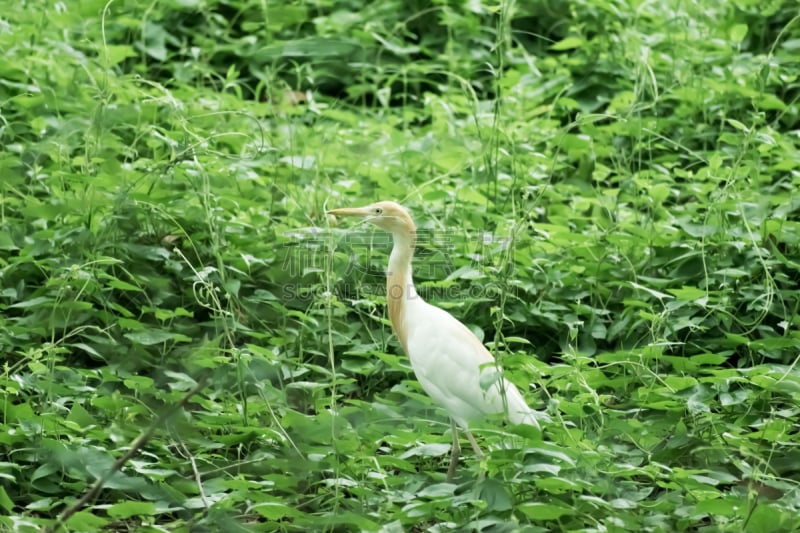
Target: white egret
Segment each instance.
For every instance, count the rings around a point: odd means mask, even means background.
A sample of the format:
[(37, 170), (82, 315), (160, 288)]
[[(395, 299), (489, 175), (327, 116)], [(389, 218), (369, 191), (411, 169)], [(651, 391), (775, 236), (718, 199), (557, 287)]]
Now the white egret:
[(452, 430), (452, 453), (447, 479), (452, 480), (460, 455), (457, 426), (463, 430), (478, 457), (482, 459), (483, 453), (469, 430), (469, 422), (490, 414), (505, 413), (512, 423), (529, 425), (539, 428), (536, 412), (529, 407), (516, 387), (500, 376), (485, 391), (481, 384), (483, 373), (485, 382), (492, 383), (492, 377), (484, 374), (501, 371), (489, 351), (467, 327), (446, 311), (425, 302), (417, 293), (412, 279), (412, 261), (416, 240), (416, 227), (411, 217), (403, 207), (392, 201), (383, 201), (359, 208), (340, 208), (327, 211), (328, 215), (360, 217), (393, 235), (393, 246), (388, 263), (386, 296), (389, 316), (393, 330), (410, 359), (415, 375), (428, 395), (450, 415)]

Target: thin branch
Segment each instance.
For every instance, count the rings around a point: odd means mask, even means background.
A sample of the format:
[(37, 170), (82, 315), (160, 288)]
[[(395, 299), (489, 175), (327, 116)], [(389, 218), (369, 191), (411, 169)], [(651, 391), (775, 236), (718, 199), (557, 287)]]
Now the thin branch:
[(184, 456), (188, 458), (190, 462), (194, 477), (198, 490), (199, 495), (203, 504), (207, 512), (210, 507), (205, 495), (202, 483), (202, 477), (197, 467), (194, 456), (182, 440), (178, 439), (178, 446)]
[(208, 378), (204, 376), (198, 380), (196, 385), (176, 403), (170, 406), (159, 415), (157, 419), (132, 442), (127, 452), (117, 459), (110, 469), (92, 485), (90, 489), (76, 502), (61, 513), (54, 525), (42, 529), (42, 533), (51, 533), (63, 527), (67, 520), (95, 498), (108, 480), (123, 467), (125, 463), (135, 456), (152, 437), (156, 430), (161, 425), (188, 402), (193, 396), (203, 389)]

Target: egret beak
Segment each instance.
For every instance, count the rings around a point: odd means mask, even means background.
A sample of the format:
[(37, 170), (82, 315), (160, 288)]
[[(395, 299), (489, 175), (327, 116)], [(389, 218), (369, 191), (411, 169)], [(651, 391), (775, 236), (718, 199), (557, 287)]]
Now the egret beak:
[(342, 208), (334, 209), (326, 211), (326, 214), (330, 215), (341, 216), (352, 216), (367, 217), (372, 214), (368, 207), (363, 207), (361, 208)]

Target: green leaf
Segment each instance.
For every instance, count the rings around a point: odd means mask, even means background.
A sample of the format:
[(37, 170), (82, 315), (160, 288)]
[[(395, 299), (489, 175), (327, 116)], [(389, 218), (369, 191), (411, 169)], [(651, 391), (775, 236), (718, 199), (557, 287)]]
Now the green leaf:
[(164, 27), (160, 24), (152, 22), (148, 20), (143, 25), (143, 29), (142, 33), (144, 38), (143, 43), (137, 43), (137, 48), (143, 49), (146, 54), (156, 60), (162, 62), (167, 59), (167, 50), (166, 45), (168, 34)]
[(743, 40), (746, 35), (748, 31), (748, 26), (745, 24), (734, 24), (729, 30), (729, 36), (732, 42), (739, 43)]
[(562, 517), (574, 513), (571, 509), (565, 506), (554, 504), (535, 502), (529, 502), (519, 505), (519, 510), (527, 516), (535, 520), (556, 520)]
[(135, 391), (140, 392), (148, 391), (153, 389), (154, 381), (153, 379), (147, 376), (132, 376), (123, 380), (124, 385), (130, 389)]
[(690, 376), (667, 376), (664, 380), (667, 386), (676, 391), (680, 391), (694, 386), (697, 384), (697, 380)]
[(122, 317), (118, 317), (118, 324), (120, 328), (125, 329), (137, 331), (146, 329), (146, 326), (141, 322), (137, 320), (130, 318)]
[(479, 484), (480, 497), (486, 504), (488, 510), (496, 512), (503, 512), (512, 509), (512, 501), (511, 497), (503, 483), (492, 479), (487, 479)]
[(84, 428), (98, 424), (95, 420), (83, 406), (76, 402), (73, 405), (69, 413), (66, 418), (66, 420), (76, 423), (79, 427)]
[(675, 296), (678, 300), (693, 301), (707, 297), (708, 295), (707, 291), (692, 287), (683, 286), (679, 289), (667, 289), (667, 292)]
[(729, 357), (728, 355), (712, 353), (708, 353), (696, 355), (691, 357), (690, 360), (697, 365), (702, 366), (707, 365), (711, 365), (715, 366), (724, 363)]
[(38, 511), (42, 512), (46, 511), (50, 511), (57, 506), (58, 506), (62, 503), (50, 497), (46, 497), (44, 498), (40, 498), (33, 501), (25, 507), (32, 511)]
[(13, 502), (8, 495), (3, 485), (0, 485), (0, 508), (1, 508), (10, 513), (14, 506)]
[(151, 502), (131, 501), (125, 501), (111, 505), (107, 510), (108, 515), (117, 519), (128, 519), (135, 516), (151, 516), (155, 514), (156, 510), (155, 504)]
[(800, 350), (800, 338), (788, 337), (780, 337), (776, 336), (774, 337), (768, 337), (750, 342), (750, 348), (758, 350), (766, 350), (793, 349)]
[(0, 231), (0, 250), (11, 251), (19, 249), (14, 242), (11, 236), (7, 233)]
[(70, 346), (84, 351), (89, 354), (99, 359), (103, 359), (103, 356), (96, 350), (92, 347), (84, 343), (74, 343), (69, 345)]
[(73, 531), (94, 531), (104, 528), (109, 522), (109, 520), (98, 516), (89, 511), (78, 511), (67, 520), (66, 525)]
[(130, 57), (134, 57), (138, 56), (137, 52), (129, 45), (108, 45), (103, 48), (105, 58), (108, 63), (108, 66), (113, 66), (121, 62)]
[(404, 453), (400, 457), (403, 459), (416, 456), (427, 457), (439, 457), (447, 454), (450, 450), (450, 444), (430, 443), (414, 447)]
[[(780, 111), (787, 109), (787, 106), (785, 102), (773, 94), (759, 94), (757, 98), (754, 98), (754, 104), (758, 107), (765, 110)], [(764, 141), (765, 140), (763, 136), (758, 139)]]
[(179, 307), (174, 309), (169, 309), (155, 308), (154, 313), (155, 317), (160, 321), (164, 321), (178, 317), (193, 317), (194, 313), (182, 307)]
[(695, 512), (715, 516), (723, 517), (728, 516), (738, 516), (741, 512), (741, 500), (738, 498), (717, 498), (715, 499), (709, 499), (699, 502), (695, 507)]
[(634, 509), (638, 506), (635, 502), (625, 498), (615, 498), (608, 502), (610, 506), (615, 509), (627, 510), (628, 509)]
[(375, 361), (362, 359), (349, 358), (342, 360), (342, 368), (350, 372), (360, 374), (369, 375), (376, 370), (376, 366), (374, 362)]
[(428, 486), (419, 491), (418, 496), (424, 498), (444, 498), (453, 496), (454, 493), (457, 486), (451, 483), (437, 483)]
[(669, 294), (666, 294), (661, 292), (642, 285), (636, 282), (630, 282), (630, 285), (634, 288), (642, 290), (646, 292), (659, 299), (672, 298)]
[(46, 303), (50, 303), (54, 302), (53, 298), (48, 297), (44, 296), (41, 296), (13, 304), (8, 307), (13, 308), (26, 308), (38, 306)]
[(278, 521), (283, 519), (300, 517), (304, 514), (291, 506), (278, 502), (263, 502), (252, 505), (251, 508), (265, 519), (273, 521)]
[(751, 400), (751, 392), (747, 390), (741, 389), (743, 390), (737, 390), (732, 393), (726, 392), (721, 392), (719, 396), (720, 404), (727, 407), (727, 406), (740, 405), (746, 402)]
[(308, 19), (307, 8), (302, 5), (277, 5), (275, 6), (270, 6), (268, 21), (270, 26), (279, 29), (289, 28), (298, 24), (304, 23)]
[(56, 463), (46, 463), (39, 466), (35, 470), (32, 474), (30, 479), (33, 481), (49, 477), (60, 469)]
[(141, 288), (124, 281), (117, 279), (113, 279), (108, 282), (108, 286), (118, 289), (126, 291), (132, 291), (141, 292), (144, 290)]
[(579, 484), (575, 481), (562, 477), (546, 477), (535, 480), (536, 486), (548, 492), (557, 494), (576, 490), (579, 488)]
[(729, 118), (725, 120), (732, 126), (738, 130), (747, 133), (749, 133), (750, 129), (741, 122), (737, 120), (732, 118)]
[(560, 51), (568, 50), (578, 48), (582, 46), (585, 42), (582, 38), (575, 36), (570, 36), (554, 44), (549, 47), (551, 50)]
[(147, 346), (164, 343), (175, 338), (176, 334), (163, 330), (150, 329), (132, 333), (127, 333), (123, 336), (139, 344)]

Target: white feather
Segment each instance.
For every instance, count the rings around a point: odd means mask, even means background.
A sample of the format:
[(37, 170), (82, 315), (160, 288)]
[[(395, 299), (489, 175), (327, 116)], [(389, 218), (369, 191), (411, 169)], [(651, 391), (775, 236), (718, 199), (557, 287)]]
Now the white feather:
[[(447, 411), (460, 427), (467, 429), (470, 421), (478, 419), (486, 415), (506, 412), (511, 422), (539, 427), (534, 411), (529, 407), (516, 387), (503, 378), (493, 380), (491, 374), (501, 371), (494, 363), (494, 359), (471, 331), (448, 312), (416, 298), (407, 301), (405, 309), (406, 318), (408, 354), (415, 374), (425, 391), (441, 406)], [(481, 385), (482, 375), (485, 382), (492, 383), (486, 391)]]

